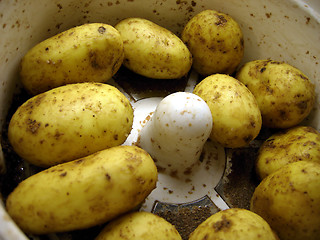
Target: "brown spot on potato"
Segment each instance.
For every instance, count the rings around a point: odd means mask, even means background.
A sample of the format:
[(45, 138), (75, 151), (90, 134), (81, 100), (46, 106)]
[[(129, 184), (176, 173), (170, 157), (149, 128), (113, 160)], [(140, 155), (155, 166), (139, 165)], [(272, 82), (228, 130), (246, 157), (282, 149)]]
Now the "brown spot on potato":
[(27, 131), (31, 132), (32, 134), (36, 134), (41, 125), (41, 123), (36, 121), (37, 120), (27, 119)]
[(303, 130), (306, 132), (314, 133), (319, 135), (319, 132), (315, 129), (311, 127), (307, 126), (308, 127), (304, 127)]
[(227, 218), (225, 215), (222, 215), (221, 221), (218, 221), (213, 224), (213, 227), (215, 232), (222, 231), (228, 231), (232, 225), (232, 222), (228, 219)]
[(101, 26), (98, 28), (98, 32), (101, 34), (105, 33), (106, 29), (105, 27)]
[(279, 112), (279, 117), (283, 120), (287, 120), (288, 119), (287, 112), (284, 110), (280, 109)]
[(57, 140), (59, 140), (61, 136), (65, 135), (63, 134), (65, 133), (60, 133), (57, 129), (56, 132), (54, 136), (53, 137)]
[(274, 92), (275, 91), (271, 88), (269, 87), (271, 86), (269, 86), (264, 87), (266, 88), (266, 92), (272, 95)]
[(255, 121), (251, 121), (250, 124), (251, 127), (254, 128), (256, 127), (256, 122)]
[(271, 64), (279, 65), (283, 64), (283, 62), (270, 60), (268, 62)]
[(308, 107), (308, 102), (306, 101), (301, 101), (297, 103), (296, 106), (301, 110), (301, 114), (303, 114)]
[(214, 96), (214, 100), (215, 100), (221, 97), (221, 93), (219, 92), (215, 92)]
[(218, 19), (215, 23), (215, 25), (219, 26), (223, 26), (226, 25), (227, 21), (228, 22), (226, 18), (222, 15), (218, 14), (216, 14), (216, 16)]
[(300, 73), (299, 77), (304, 80), (309, 81), (309, 79), (305, 76), (301, 74)]
[(83, 160), (85, 159), (80, 159), (73, 162), (75, 164), (80, 164), (85, 161)]
[(114, 140), (116, 140), (117, 142), (118, 138), (118, 134), (116, 134), (113, 136)]
[(253, 136), (251, 135), (247, 135), (249, 136), (246, 136), (242, 139), (247, 143), (249, 143), (253, 138)]
[(46, 96), (46, 94), (39, 94), (39, 95), (33, 98), (33, 100), (31, 100), (27, 101), (23, 106), (22, 104), (22, 108), (21, 111), (25, 111), (29, 113), (30, 115), (32, 112), (31, 110), (40, 105), (43, 100)]
[(274, 139), (268, 139), (263, 143), (262, 147), (263, 145), (263, 148), (268, 148), (273, 149), (277, 147), (275, 143), (274, 145)]
[(96, 52), (91, 50), (90, 52), (89, 50), (89, 58), (91, 65), (94, 69), (101, 69), (105, 67), (103, 65), (102, 67), (98, 60), (97, 58), (98, 58), (97, 54)]
[(262, 67), (260, 70), (260, 73), (263, 73), (266, 69), (266, 67)]
[(139, 177), (136, 179), (139, 183), (140, 184), (142, 185), (146, 183), (145, 179), (141, 177)]
[(111, 177), (107, 172), (106, 175), (105, 175), (108, 181), (112, 180), (111, 179)]

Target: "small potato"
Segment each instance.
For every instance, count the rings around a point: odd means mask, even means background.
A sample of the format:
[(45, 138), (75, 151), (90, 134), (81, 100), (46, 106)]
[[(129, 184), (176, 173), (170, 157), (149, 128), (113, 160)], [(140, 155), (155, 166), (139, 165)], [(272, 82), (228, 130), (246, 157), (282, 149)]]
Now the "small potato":
[(109, 223), (102, 231), (95, 240), (122, 240), (120, 239), (129, 240), (164, 240), (162, 239), (171, 240), (180, 240), (182, 239), (175, 227), (164, 219), (158, 216), (148, 212), (135, 212), (133, 213), (127, 214)]
[(201, 81), (195, 88), (193, 92), (195, 94), (202, 98), (208, 105), (211, 111), (213, 121), (213, 125), (210, 137), (210, 139), (216, 141), (225, 147), (235, 148), (244, 146), (251, 142), (259, 133), (261, 128), (261, 114), (256, 101), (253, 95), (241, 82), (230, 76), (222, 74), (214, 74)]
[(232, 208), (225, 210), (221, 211), (211, 216), (197, 227), (190, 235), (189, 240), (249, 240), (276, 240), (278, 239), (266, 221), (258, 215), (248, 210), (237, 208)]
[(301, 161), (292, 163), (286, 165), (262, 180), (262, 181), (255, 190), (251, 200), (251, 210), (259, 215), (267, 221), (271, 227), (278, 235), (281, 240), (299, 240), (303, 239), (314, 240), (318, 240), (320, 235), (320, 164), (315, 162), (305, 161)]
[(10, 121), (8, 132), (9, 140), (15, 151), (19, 155), (24, 159), (37, 166), (46, 167), (80, 158), (101, 150), (122, 144), (126, 139), (132, 128), (133, 116), (133, 110), (128, 99), (116, 88), (107, 84), (97, 83), (78, 83), (59, 87), (33, 97), (23, 104), (14, 114)]
[(109, 25), (101, 23), (92, 23), (75, 27), (54, 36), (38, 44), (30, 50), (23, 58), (21, 64), (21, 81), (29, 93), (35, 95), (59, 86), (72, 83), (87, 82), (104, 82), (108, 80), (117, 72), (121, 65), (124, 57), (123, 43), (120, 34), (116, 29)]
[(312, 109), (315, 101), (315, 87), (305, 75), (299, 70), (294, 67), (282, 62), (267, 60), (257, 60), (246, 63), (239, 71), (236, 76), (236, 78), (245, 84), (256, 97), (262, 116), (264, 126), (274, 128), (287, 128), (295, 126), (308, 116)]
[(256, 170), (258, 175), (262, 179), (279, 169), (281, 167), (287, 164), (303, 160), (308, 161), (315, 161), (320, 163), (320, 133), (315, 129), (311, 127), (307, 126), (298, 126), (290, 129), (285, 130), (275, 134), (270, 137), (261, 145), (257, 159), (256, 166)]
[(192, 63), (192, 56), (185, 44), (174, 34), (168, 30), (148, 20), (139, 18), (128, 18), (118, 23), (115, 27), (120, 33), (123, 40), (124, 46), (125, 58), (123, 64), (129, 69), (136, 73), (150, 78), (159, 79), (176, 79), (185, 76), (190, 70)]
[(153, 160), (148, 153), (140, 148), (133, 146), (119, 146), (98, 152), (84, 158), (52, 167), (28, 178), (19, 184), (16, 188), (9, 196), (6, 203), (8, 213), (24, 232), (34, 234), (45, 234), (55, 232), (68, 231), (85, 228), (104, 223), (138, 206), (149, 194), (156, 187), (157, 177), (157, 170)]
[(205, 10), (194, 16), (186, 25), (183, 30), (181, 37), (183, 41), (188, 47), (193, 56), (193, 68), (200, 74), (206, 76), (216, 73), (232, 74), (240, 63), (243, 57), (244, 51), (244, 44), (243, 35), (240, 27), (236, 21), (233, 18), (226, 14), (212, 10)]

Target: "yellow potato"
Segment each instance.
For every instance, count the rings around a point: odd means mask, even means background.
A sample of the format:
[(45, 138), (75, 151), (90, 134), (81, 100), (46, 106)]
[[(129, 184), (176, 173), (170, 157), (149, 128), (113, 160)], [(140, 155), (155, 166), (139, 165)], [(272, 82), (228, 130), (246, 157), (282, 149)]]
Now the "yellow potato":
[(194, 16), (186, 25), (183, 30), (181, 37), (183, 41), (188, 47), (193, 56), (193, 68), (199, 73), (206, 76), (216, 73), (223, 73), (230, 74), (234, 72), (242, 60), (244, 52), (244, 44), (243, 35), (240, 27), (236, 21), (229, 15), (213, 10), (205, 10)]
[(258, 175), (262, 179), (279, 169), (281, 167), (287, 164), (303, 160), (310, 161), (315, 161), (320, 163), (320, 133), (315, 129), (311, 127), (307, 126), (298, 126), (280, 132), (275, 134), (270, 137), (261, 145), (257, 159), (256, 166), (256, 170)]
[(305, 161), (301, 161), (292, 163), (286, 165), (262, 180), (262, 181), (255, 190), (251, 200), (251, 210), (258, 214), (268, 222), (273, 230), (276, 232), (281, 240), (299, 240), (303, 239), (314, 240), (318, 240), (320, 235), (320, 164), (315, 162)]
[(313, 107), (315, 100), (315, 88), (308, 78), (298, 69), (288, 64), (281, 62), (269, 60), (257, 60), (246, 63), (238, 72), (236, 78), (245, 84), (256, 97), (263, 119), (263, 125), (272, 128), (287, 128), (295, 126), (308, 116)]
[(164, 240), (162, 239), (171, 240), (180, 240), (182, 239), (175, 227), (164, 219), (158, 216), (148, 212), (132, 212), (134, 213), (127, 214), (109, 223), (102, 231), (95, 240), (118, 240), (122, 239), (129, 240)]
[(149, 194), (156, 187), (157, 175), (157, 170), (153, 160), (147, 152), (135, 146), (119, 146), (95, 153), (87, 157), (52, 167), (28, 178), (19, 184), (15, 190), (10, 194), (6, 203), (8, 213), (23, 231), (27, 233), (38, 234), (44, 234), (54, 232), (68, 231), (85, 228), (104, 223), (138, 206)]
[(65, 84), (84, 82), (104, 82), (108, 80), (117, 72), (121, 65), (124, 57), (123, 43), (120, 34), (116, 29), (109, 25), (101, 23), (94, 23), (78, 26), (70, 29), (41, 42), (31, 49), (27, 53), (23, 58), (21, 64), (21, 81), (28, 92), (34, 95)]
[(189, 240), (249, 240), (276, 240), (278, 239), (266, 221), (258, 215), (248, 210), (237, 208), (232, 208), (225, 210), (221, 211), (211, 216), (197, 227), (190, 235)]
[(80, 158), (101, 150), (122, 144), (126, 139), (132, 128), (133, 116), (133, 110), (128, 99), (116, 88), (107, 84), (97, 83), (78, 83), (59, 87), (33, 97), (20, 106), (11, 119), (9, 126), (8, 133), (9, 140), (17, 154), (29, 162), (38, 166), (46, 167)]
[(130, 70), (146, 77), (157, 79), (174, 79), (184, 77), (189, 71), (192, 64), (192, 56), (185, 44), (174, 34), (168, 30), (148, 20), (139, 18), (129, 18), (119, 22), (115, 27), (120, 32), (124, 45), (125, 58), (123, 64)]
[(224, 146), (232, 148), (243, 147), (253, 140), (259, 133), (261, 128), (261, 114), (256, 101), (253, 95), (241, 82), (230, 76), (222, 74), (214, 74), (201, 81), (195, 88), (193, 93), (201, 97), (208, 105), (211, 111), (213, 122), (212, 132), (211, 133), (210, 138)]

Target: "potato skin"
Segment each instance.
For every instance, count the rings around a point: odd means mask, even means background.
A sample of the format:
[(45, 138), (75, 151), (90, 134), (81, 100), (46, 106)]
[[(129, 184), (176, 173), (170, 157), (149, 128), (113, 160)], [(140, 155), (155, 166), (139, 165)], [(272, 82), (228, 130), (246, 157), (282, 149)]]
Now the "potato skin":
[(193, 56), (193, 68), (200, 74), (206, 76), (216, 73), (232, 74), (240, 63), (243, 57), (244, 51), (244, 44), (243, 35), (240, 27), (236, 21), (229, 15), (213, 10), (205, 10), (196, 15), (187, 23), (182, 32), (181, 38), (188, 47)]
[(306, 161), (314, 161), (320, 163), (320, 133), (315, 129), (309, 126), (299, 126), (284, 130), (272, 135), (260, 147), (257, 159), (256, 166), (256, 170), (261, 180), (281, 167), (287, 164), (303, 160)]
[(124, 46), (125, 57), (123, 65), (134, 72), (143, 76), (156, 79), (176, 79), (185, 76), (190, 70), (192, 63), (192, 57), (190, 52), (180, 38), (168, 30), (148, 20), (139, 18), (128, 18), (119, 22), (115, 27), (120, 33), (123, 40)]
[(189, 240), (232, 240), (248, 240), (246, 239), (255, 240), (277, 240), (278, 238), (272, 230), (267, 222), (262, 218), (258, 215), (250, 211), (245, 209), (235, 208), (225, 210), (221, 211), (211, 216), (197, 227), (190, 235)]
[(110, 222), (101, 232), (95, 240), (117, 240), (121, 239), (140, 240), (160, 240), (164, 239), (171, 240), (182, 240), (182, 239), (175, 227), (164, 219), (154, 214), (147, 212), (134, 212), (125, 215), (121, 217)]
[(54, 232), (68, 231), (85, 228), (104, 223), (138, 206), (156, 186), (157, 176), (157, 169), (152, 159), (148, 153), (140, 148), (133, 146), (119, 146), (95, 153), (87, 157), (52, 167), (28, 178), (19, 184), (15, 190), (10, 194), (6, 203), (8, 213), (23, 231), (34, 234), (44, 234)]
[(256, 189), (252, 197), (250, 209), (261, 216), (269, 223), (271, 227), (278, 235), (281, 240), (299, 240), (303, 239), (314, 240), (319, 239), (320, 233), (320, 164), (315, 162), (305, 161), (301, 161), (288, 164), (263, 179)]
[(286, 63), (272, 60), (257, 60), (246, 63), (238, 72), (236, 78), (245, 84), (256, 97), (262, 116), (264, 126), (274, 128), (287, 128), (292, 127), (300, 123), (312, 110), (315, 100), (315, 88), (308, 78), (298, 69)]
[(202, 98), (208, 105), (211, 111), (213, 120), (213, 125), (210, 139), (216, 141), (225, 147), (236, 148), (245, 146), (257, 136), (261, 128), (261, 114), (256, 101), (252, 93), (239, 81), (229, 75), (221, 74), (214, 74), (201, 81), (195, 88), (193, 92), (195, 94)]
[(132, 127), (133, 115), (133, 110), (128, 99), (116, 88), (107, 84), (97, 83), (78, 83), (59, 87), (35, 96), (27, 101), (15, 112), (10, 121), (8, 132), (9, 141), (18, 155), (24, 159), (37, 166), (46, 167), (80, 158), (101, 150), (122, 144), (125, 140), (130, 132)]
[(109, 25), (101, 23), (92, 23), (75, 27), (58, 34), (41, 42), (28, 51), (22, 60), (20, 73), (22, 83), (29, 93), (35, 95), (59, 86), (72, 83), (87, 82), (104, 82), (110, 79), (119, 69), (123, 61), (124, 56), (123, 43), (119, 32), (113, 27)]

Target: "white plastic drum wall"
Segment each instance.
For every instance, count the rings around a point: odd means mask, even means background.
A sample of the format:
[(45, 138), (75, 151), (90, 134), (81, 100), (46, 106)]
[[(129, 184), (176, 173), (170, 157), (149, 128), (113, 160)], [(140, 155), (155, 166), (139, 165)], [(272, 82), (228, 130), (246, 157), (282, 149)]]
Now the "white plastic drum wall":
[[(148, 19), (170, 30), (179, 35), (186, 22), (195, 14), (206, 9), (214, 9), (231, 15), (240, 25), (245, 37), (245, 52), (243, 63), (251, 60), (262, 59), (270, 59), (284, 61), (302, 70), (316, 85), (316, 93), (320, 92), (320, 0), (303, 1), (293, 0), (188, 0), (64, 0), (52, 0), (48, 1), (40, 0), (0, 0), (0, 124), (3, 125), (14, 94), (18, 92), (21, 87), (18, 75), (20, 60), (25, 53), (37, 43), (57, 33), (80, 24), (92, 22), (101, 22), (114, 25), (119, 21), (128, 17), (140, 17)], [(18, 240), (26, 238), (12, 222), (2, 206), (0, 206), (0, 239), (13, 239)], [(320, 130), (319, 94), (317, 94), (317, 101), (311, 114), (308, 118), (306, 123)], [(4, 161), (0, 153), (0, 169), (4, 169)]]

